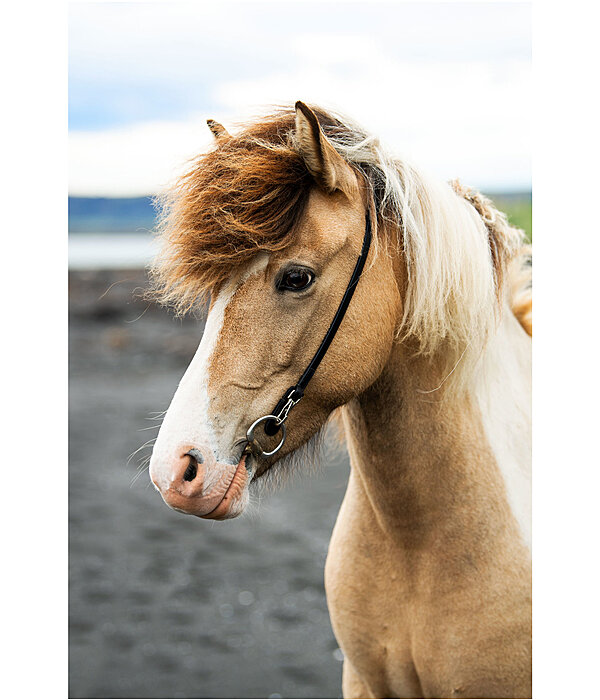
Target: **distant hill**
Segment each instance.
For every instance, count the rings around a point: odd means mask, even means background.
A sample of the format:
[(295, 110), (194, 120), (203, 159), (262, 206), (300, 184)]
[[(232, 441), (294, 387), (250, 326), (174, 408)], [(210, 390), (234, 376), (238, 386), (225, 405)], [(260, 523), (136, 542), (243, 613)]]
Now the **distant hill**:
[(123, 198), (102, 198), (74, 197), (70, 196), (68, 201), (69, 213), (69, 233), (89, 233), (138, 232), (147, 232), (152, 230), (155, 224), (156, 212), (153, 206), (151, 197)]
[[(151, 197), (123, 198), (103, 198), (69, 197), (69, 233), (78, 233), (148, 232), (154, 228), (157, 213), (153, 206)], [(507, 213), (511, 223), (524, 229), (531, 241), (532, 218), (531, 191), (488, 193), (489, 197), (495, 202), (499, 209)]]

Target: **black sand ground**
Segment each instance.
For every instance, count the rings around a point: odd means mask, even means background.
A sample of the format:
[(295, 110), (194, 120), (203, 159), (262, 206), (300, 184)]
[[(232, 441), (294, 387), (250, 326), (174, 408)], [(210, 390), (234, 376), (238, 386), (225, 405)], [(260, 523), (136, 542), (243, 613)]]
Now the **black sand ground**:
[(155, 424), (147, 419), (151, 411), (164, 411), (200, 339), (202, 323), (174, 321), (164, 311), (151, 307), (140, 317), (147, 304), (132, 299), (132, 290), (145, 283), (142, 272), (70, 273), (70, 698), (341, 698), (341, 656), (330, 626), (323, 588), (323, 569), (329, 538), (344, 491), (348, 470), (347, 457), (325, 460), (318, 474), (296, 478), (283, 489), (264, 498), (256, 514), (229, 522), (213, 523), (169, 511), (149, 483), (147, 471), (133, 482), (143, 450), (127, 464), (128, 456), (157, 431), (140, 429)]

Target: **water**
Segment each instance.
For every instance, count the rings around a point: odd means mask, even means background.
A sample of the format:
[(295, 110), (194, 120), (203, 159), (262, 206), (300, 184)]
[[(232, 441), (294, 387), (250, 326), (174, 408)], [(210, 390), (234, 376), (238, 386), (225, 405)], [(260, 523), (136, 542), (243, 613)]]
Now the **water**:
[(158, 246), (152, 235), (147, 233), (98, 233), (94, 234), (69, 234), (69, 269), (85, 270), (104, 269), (121, 269), (142, 268), (149, 264), (158, 251)]

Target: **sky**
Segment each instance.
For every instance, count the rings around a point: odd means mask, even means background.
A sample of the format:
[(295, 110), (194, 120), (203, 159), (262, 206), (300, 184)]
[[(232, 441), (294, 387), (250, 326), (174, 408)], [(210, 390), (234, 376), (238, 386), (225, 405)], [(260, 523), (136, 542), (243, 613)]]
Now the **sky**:
[(343, 113), (379, 137), (389, 150), (444, 179), (460, 178), (462, 182), (490, 192), (531, 189), (529, 113), (531, 109), (531, 9), (529, 3), (493, 2), (230, 2), (170, 3), (71, 3), (69, 14), (69, 192), (76, 196), (137, 196), (157, 193), (182, 171), (187, 160), (211, 146), (212, 138), (204, 122), (213, 117), (233, 131), (241, 121), (267, 111), (270, 105), (292, 104), (298, 99)]

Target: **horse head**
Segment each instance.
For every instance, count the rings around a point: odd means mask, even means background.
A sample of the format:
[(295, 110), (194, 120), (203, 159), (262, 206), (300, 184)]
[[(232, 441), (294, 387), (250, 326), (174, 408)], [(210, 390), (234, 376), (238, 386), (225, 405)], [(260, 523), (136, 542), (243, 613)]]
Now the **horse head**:
[(372, 385), (388, 359), (402, 314), (401, 276), (392, 256), (377, 254), (378, 240), (370, 249), (363, 272), (341, 325), (301, 400), (287, 418), (285, 442), (275, 454), (268, 455), (281, 441), (282, 431), (268, 435), (264, 423), (257, 427), (261, 449), (248, 449), (247, 429), (260, 417), (268, 416), (289, 387), (295, 385), (318, 348), (335, 315), (363, 246), (367, 213), (373, 207), (374, 191), (360, 171), (343, 158), (329, 141), (315, 112), (299, 101), (294, 111), (281, 115), (265, 126), (257, 123), (234, 137), (214, 121), (208, 124), (216, 139), (215, 149), (201, 158), (172, 192), (163, 226), (164, 252), (155, 272), (166, 298), (189, 308), (207, 291), (211, 300), (201, 343), (176, 392), (162, 424), (150, 462), (150, 477), (167, 504), (178, 511), (206, 518), (219, 519), (237, 517), (249, 502), (249, 485), (274, 467), (285, 468), (286, 459), (318, 433), (335, 409)]

